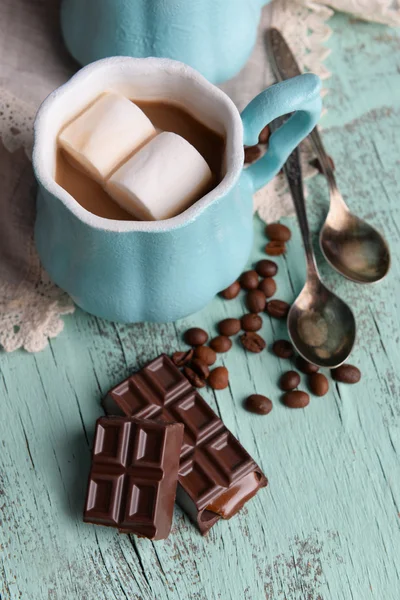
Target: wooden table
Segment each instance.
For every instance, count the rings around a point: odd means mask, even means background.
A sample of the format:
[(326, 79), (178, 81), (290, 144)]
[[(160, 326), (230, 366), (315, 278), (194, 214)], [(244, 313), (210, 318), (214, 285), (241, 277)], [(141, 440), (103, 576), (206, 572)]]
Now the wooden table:
[[(322, 274), (329, 285), (350, 303), (356, 314), (360, 337), (351, 360), (362, 368), (363, 378), (358, 386), (332, 385), (328, 397), (313, 398), (308, 408), (297, 412), (280, 405), (277, 378), (288, 365), (268, 352), (249, 356), (238, 345), (219, 362), (231, 370), (230, 389), (204, 395), (267, 473), (271, 483), (236, 518), (216, 525), (205, 539), (177, 507), (172, 535), (167, 541), (154, 543), (81, 523), (82, 512), (95, 418), (101, 414), (100, 399), (107, 389), (155, 355), (182, 347), (181, 334), (187, 327), (198, 324), (214, 335), (216, 322), (227, 316), (240, 316), (244, 311), (243, 298), (227, 303), (218, 298), (199, 315), (173, 325), (119, 325), (102, 321), (79, 311), (65, 319), (65, 330), (42, 354), (0, 353), (0, 594), (2, 600), (99, 600), (103, 599), (257, 600), (400, 599), (400, 414), (399, 339), (400, 161), (400, 35), (382, 27), (360, 23), (339, 15), (330, 22), (336, 32), (330, 43), (333, 52), (326, 65), (333, 71), (326, 102), (329, 112), (324, 121), (324, 139), (335, 160), (339, 184), (352, 209), (386, 232), (394, 258), (390, 276), (378, 286), (362, 287), (342, 280), (319, 258)], [(304, 262), (296, 222), (288, 219), (294, 233), (287, 256), (279, 259), (279, 298), (291, 301), (304, 282)], [(327, 210), (327, 187), (321, 175), (310, 183), (309, 213), (315, 233)], [(243, 398), (254, 392), (264, 393), (274, 400), (274, 410), (267, 418), (249, 414), (242, 407)], [(285, 325), (265, 319), (263, 333), (268, 342), (286, 335)], [(252, 262), (263, 256), (263, 225), (255, 221), (256, 237)]]

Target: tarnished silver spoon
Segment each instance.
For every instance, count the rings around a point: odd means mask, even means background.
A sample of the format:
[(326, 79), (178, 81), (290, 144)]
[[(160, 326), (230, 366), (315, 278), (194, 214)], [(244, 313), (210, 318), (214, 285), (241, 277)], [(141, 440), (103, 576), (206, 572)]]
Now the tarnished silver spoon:
[[(330, 208), (325, 223), (320, 232), (320, 243), (321, 249), (326, 259), (335, 270), (352, 281), (359, 283), (371, 283), (376, 282), (384, 278), (388, 272), (390, 265), (390, 254), (388, 246), (382, 235), (365, 221), (357, 217), (350, 212), (337, 187), (336, 180), (317, 128), (310, 133), (310, 138), (328, 182), (330, 193)], [(267, 45), (274, 73), (278, 80), (284, 80), (302, 73), (291, 51), (279, 30), (272, 28), (267, 31), (266, 36)]]
[(290, 337), (298, 353), (310, 362), (322, 367), (335, 368), (344, 362), (350, 354), (354, 344), (356, 335), (356, 325), (354, 316), (348, 305), (325, 286), (322, 282), (316, 264), (307, 217), (298, 148), (291, 155), (283, 168), (286, 175), (297, 215), (306, 255), (307, 271), (307, 276), (305, 285), (289, 311), (287, 324)]
[(338, 190), (334, 174), (317, 129), (309, 135), (324, 173), (327, 179), (330, 193), (330, 208), (324, 224), (320, 232), (320, 247), (326, 259), (335, 270), (352, 281), (359, 283), (374, 283), (384, 278), (388, 273), (390, 266), (390, 254), (388, 246), (382, 235), (364, 220), (351, 213)]

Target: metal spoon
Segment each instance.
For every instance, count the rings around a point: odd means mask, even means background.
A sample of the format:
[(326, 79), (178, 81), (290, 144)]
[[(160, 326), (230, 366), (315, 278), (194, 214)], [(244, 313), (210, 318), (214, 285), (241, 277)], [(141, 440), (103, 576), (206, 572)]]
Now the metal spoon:
[[(345, 203), (337, 187), (336, 180), (317, 128), (310, 133), (310, 138), (327, 179), (330, 191), (330, 209), (324, 225), (320, 233), (320, 243), (321, 249), (326, 259), (334, 269), (352, 281), (359, 283), (371, 283), (376, 282), (384, 278), (388, 272), (390, 265), (390, 254), (388, 246), (382, 235), (365, 221), (352, 214)], [(302, 74), (293, 55), (281, 33), (276, 29), (272, 28), (267, 31), (267, 44), (274, 73), (278, 80), (283, 80)]]
[(307, 277), (305, 285), (289, 311), (287, 324), (290, 337), (298, 353), (310, 362), (322, 367), (335, 368), (344, 362), (350, 354), (355, 341), (356, 331), (356, 325), (354, 316), (348, 305), (331, 291), (325, 287), (320, 278), (315, 259), (307, 217), (298, 148), (289, 158), (284, 167), (284, 171), (287, 178), (298, 219), (306, 256), (307, 268)]
[(381, 234), (365, 221), (351, 213), (343, 199), (337, 186), (335, 177), (318, 131), (314, 129), (310, 136), (314, 148), (328, 182), (330, 194), (330, 208), (319, 237), (321, 249), (326, 259), (335, 270), (352, 281), (359, 283), (374, 283), (384, 278), (388, 273), (390, 266), (390, 253), (387, 243)]

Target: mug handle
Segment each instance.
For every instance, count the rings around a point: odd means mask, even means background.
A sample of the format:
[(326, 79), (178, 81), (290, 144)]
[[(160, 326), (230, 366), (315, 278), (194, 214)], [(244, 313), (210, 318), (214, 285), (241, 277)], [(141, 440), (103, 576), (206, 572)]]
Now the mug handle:
[(250, 102), (241, 114), (244, 131), (243, 143), (247, 146), (257, 145), (259, 133), (264, 126), (280, 116), (290, 113), (295, 113), (269, 138), (268, 149), (266, 154), (246, 169), (253, 182), (255, 192), (268, 183), (280, 170), (291, 153), (306, 136), (310, 133), (317, 123), (321, 113), (322, 106), (321, 93), (321, 81), (315, 74), (307, 73), (276, 84), (263, 91)]

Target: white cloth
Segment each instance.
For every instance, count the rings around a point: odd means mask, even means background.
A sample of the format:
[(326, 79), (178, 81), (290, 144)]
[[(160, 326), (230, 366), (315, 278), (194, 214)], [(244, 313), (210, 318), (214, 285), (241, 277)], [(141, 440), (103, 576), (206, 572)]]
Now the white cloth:
[[(32, 147), (32, 127), (34, 116), (41, 101), (54, 89), (63, 83), (78, 69), (63, 46), (59, 30), (59, 3), (53, 0), (0, 0), (0, 177), (2, 184), (0, 195), (0, 343), (7, 352), (22, 347), (32, 352), (45, 348), (49, 338), (58, 335), (63, 327), (62, 315), (73, 312), (74, 306), (71, 300), (49, 280), (41, 266), (33, 242), (33, 228), (35, 209), (34, 182), (29, 160)], [(262, 34), (266, 27), (273, 25), (280, 28), (297, 57), (299, 64), (326, 79), (330, 75), (323, 63), (329, 52), (323, 45), (331, 32), (327, 22), (333, 13), (330, 7), (350, 12), (359, 17), (395, 25), (400, 25), (400, 9), (397, 1), (387, 0), (276, 0), (263, 11), (259, 38), (253, 54), (247, 65), (237, 77), (222, 86), (241, 109), (260, 91), (274, 81), (266, 56)], [(292, 212), (291, 201), (283, 177), (279, 175), (255, 196), (255, 208), (264, 220), (271, 221)], [(313, 172), (308, 163), (310, 156), (307, 149), (302, 153), (305, 176), (311, 176)]]
[(363, 20), (373, 21), (393, 26), (400, 26), (400, 5), (399, 0), (297, 0), (303, 2), (311, 7), (317, 4), (323, 4), (329, 6), (335, 10), (349, 13)]

